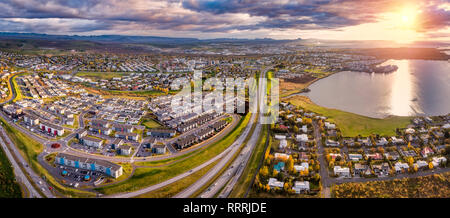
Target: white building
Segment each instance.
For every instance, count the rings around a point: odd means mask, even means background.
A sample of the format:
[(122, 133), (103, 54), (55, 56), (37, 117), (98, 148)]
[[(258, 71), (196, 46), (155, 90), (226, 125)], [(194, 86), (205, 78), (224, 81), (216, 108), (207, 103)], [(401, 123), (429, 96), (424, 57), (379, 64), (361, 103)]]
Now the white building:
[(83, 136), (85, 137), (80, 138), (80, 140), (83, 144), (84, 145), (91, 147), (100, 148), (102, 148), (103, 142), (104, 141), (100, 139), (87, 136)]
[(329, 123), (330, 122), (325, 122), (324, 124), (327, 130), (328, 129), (335, 129), (336, 128), (335, 124)]
[(309, 166), (310, 165), (306, 162), (303, 162), (299, 165), (294, 165), (294, 169), (298, 172), (303, 172), (307, 170), (308, 170)]
[(347, 167), (335, 166), (334, 169), (334, 174), (340, 177), (350, 177), (350, 169)]
[(279, 140), (286, 139), (286, 136), (284, 135), (277, 135), (279, 134), (275, 135), (275, 139)]
[(306, 142), (308, 141), (308, 137), (307, 134), (299, 134), (301, 135), (296, 135), (296, 140), (299, 142)]
[(310, 185), (308, 181), (296, 181), (294, 185), (293, 190), (298, 194), (302, 192), (309, 192), (310, 190)]
[(399, 162), (395, 163), (394, 167), (396, 172), (399, 173), (403, 172), (402, 171), (402, 170), (407, 171), (409, 169), (409, 165), (405, 163), (404, 163)]
[(279, 181), (275, 178), (269, 178), (269, 180), (268, 184), (271, 189), (278, 187), (279, 188), (283, 188), (284, 186), (284, 182), (281, 182)]
[(287, 140), (286, 139), (282, 139), (280, 142), (279, 147), (281, 149), (283, 149), (287, 147)]
[(81, 157), (71, 155), (62, 153), (58, 153), (58, 154), (55, 158), (55, 164), (72, 167), (82, 169), (101, 172), (105, 174), (114, 178), (119, 178), (123, 173), (123, 169), (120, 165), (107, 161)]
[(289, 157), (289, 155), (288, 154), (280, 153), (275, 153), (274, 155), (275, 159), (288, 159)]

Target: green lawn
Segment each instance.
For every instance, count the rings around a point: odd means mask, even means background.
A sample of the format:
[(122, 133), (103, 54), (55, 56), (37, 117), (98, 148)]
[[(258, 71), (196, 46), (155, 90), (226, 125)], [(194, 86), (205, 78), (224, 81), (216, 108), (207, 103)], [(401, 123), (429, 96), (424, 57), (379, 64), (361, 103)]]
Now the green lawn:
[(15, 176), (13, 172), (13, 169), (5, 153), (1, 147), (0, 149), (0, 198), (21, 198), (22, 196), (22, 192), (20, 186), (15, 180)]
[[(125, 181), (109, 186), (102, 187), (94, 189), (104, 194), (110, 194), (135, 191), (161, 182), (171, 178), (189, 170), (197, 166), (214, 157), (220, 153), (233, 143), (242, 132), (249, 121), (251, 114), (247, 114), (232, 131), (220, 141), (211, 145), (205, 149), (198, 151), (188, 158), (166, 166), (147, 168), (137, 168), (132, 177)], [(181, 157), (176, 157), (177, 159)]]
[(186, 177), (171, 184), (156, 190), (137, 196), (137, 198), (170, 198), (187, 188), (195, 182), (204, 175), (221, 160), (219, 159), (198, 171)]
[(159, 123), (152, 119), (145, 119), (141, 124), (148, 128), (152, 129), (153, 128), (158, 128), (162, 126)]
[(125, 75), (128, 73), (112, 72), (79, 72), (75, 74), (77, 75), (76, 76), (92, 78), (101, 79), (111, 79), (115, 77), (120, 77)]
[(78, 197), (92, 197), (96, 195), (90, 192), (82, 191), (66, 187), (57, 182), (55, 178), (43, 167), (39, 163), (37, 159), (38, 154), (43, 151), (43, 145), (28, 137), (18, 130), (11, 126), (2, 118), (0, 118), (1, 123), (10, 138), (15, 145), (20, 150), (22, 155), (30, 165), (37, 174), (46, 178), (48, 183), (57, 190), (61, 193), (69, 196)]
[(356, 114), (335, 109), (331, 109), (319, 106), (310, 101), (308, 97), (302, 96), (292, 96), (283, 100), (293, 104), (314, 112), (319, 113), (329, 118), (329, 120), (336, 123), (340, 129), (344, 137), (353, 137), (359, 135), (363, 136), (367, 136), (371, 134), (390, 135), (395, 135), (396, 128), (403, 128), (410, 124), (411, 117), (406, 117), (392, 116), (382, 119), (366, 117), (361, 115)]
[(16, 75), (14, 75), (12, 80), (14, 88), (16, 93), (16, 97), (13, 100), (13, 102), (15, 102), (23, 99), (25, 97), (22, 94), (21, 90), (18, 84), (17, 83), (16, 79), (18, 75), (22, 75), (23, 74), (18, 74)]
[[(145, 96), (143, 97), (150, 96), (155, 96), (166, 95), (166, 93), (158, 90), (138, 90), (134, 91), (126, 90), (125, 91), (119, 90), (109, 90), (105, 92), (107, 92), (114, 95), (129, 95), (134, 96), (132, 95)], [(173, 90), (169, 90), (168, 94), (176, 94), (178, 91)]]

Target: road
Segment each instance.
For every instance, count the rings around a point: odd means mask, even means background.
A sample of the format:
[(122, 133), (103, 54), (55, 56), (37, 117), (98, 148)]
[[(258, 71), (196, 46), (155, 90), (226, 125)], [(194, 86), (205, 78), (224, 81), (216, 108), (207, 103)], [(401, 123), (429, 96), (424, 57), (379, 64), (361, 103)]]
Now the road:
[(16, 161), (8, 148), (4, 142), (2, 137), (0, 137), (0, 143), (8, 158), (13, 168), (14, 174), (16, 178), (17, 181), (25, 185), (25, 186), (29, 193), (28, 197), (33, 198), (41, 198), (41, 196), (38, 192), (32, 185), (19, 165)]
[[(211, 198), (215, 196), (219, 193), (218, 198), (227, 198), (235, 186), (241, 176), (249, 161), (253, 151), (260, 138), (261, 134), (262, 126), (261, 122), (263, 118), (264, 113), (262, 112), (262, 108), (263, 104), (259, 105), (258, 121), (256, 125), (255, 129), (251, 137), (245, 146), (242, 150), (239, 156), (235, 159), (230, 167), (217, 179), (213, 185), (200, 195), (203, 198)], [(260, 74), (260, 78), (258, 88), (258, 102), (260, 103), (266, 101), (265, 96), (267, 87), (267, 83), (264, 79), (267, 72), (272, 67), (268, 67)]]
[[(0, 134), (2, 134), (2, 138), (1, 143), (4, 148), (8, 145), (10, 146), (8, 146), (14, 154), (18, 161), (22, 163), (26, 172), (31, 178), (35, 184), (41, 188), (41, 192), (43, 192), (45, 196), (46, 197), (51, 198), (56, 197), (49, 191), (48, 187), (49, 187), (43, 179), (39, 176), (30, 168), (18, 149), (10, 139), (7, 134), (3, 127), (0, 127)], [(35, 193), (37, 191), (33, 188), (29, 188), (32, 187), (30, 182), (25, 176), (25, 180), (22, 180), (22, 181), (34, 196), (38, 197), (39, 195)], [(24, 172), (20, 170), (21, 171), (15, 171), (17, 172), (23, 176), (24, 176)], [(15, 169), (21, 169), (16, 167), (15, 167)], [(6, 148), (5, 151), (7, 150), (10, 151)]]
[[(213, 179), (232, 159), (237, 153), (247, 138), (254, 124), (256, 124), (256, 126), (248, 141), (242, 149), (240, 154), (236, 158), (228, 169), (217, 179), (213, 185), (208, 188), (205, 192), (201, 194), (201, 197), (211, 198), (222, 189), (233, 176), (235, 177), (228, 187), (233, 187), (242, 173), (260, 136), (262, 126), (260, 119), (263, 113), (252, 113), (249, 123), (244, 132), (232, 145), (233, 149), (231, 152), (209, 171), (192, 185), (173, 197), (178, 198), (186, 198), (191, 196)], [(263, 94), (266, 93), (266, 85), (261, 78), (258, 85), (258, 93), (254, 102), (254, 107), (257, 107), (259, 102), (263, 100)], [(259, 75), (262, 79), (270, 68), (267, 68), (264, 72)], [(258, 118), (255, 123), (256, 116)], [(229, 191), (227, 191), (228, 195)]]

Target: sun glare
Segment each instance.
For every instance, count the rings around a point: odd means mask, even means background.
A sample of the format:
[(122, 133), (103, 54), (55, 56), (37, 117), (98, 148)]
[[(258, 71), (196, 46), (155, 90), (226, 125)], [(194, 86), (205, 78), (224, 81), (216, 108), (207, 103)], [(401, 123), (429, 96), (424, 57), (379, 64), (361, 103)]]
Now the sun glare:
[(397, 28), (408, 29), (415, 29), (416, 22), (416, 18), (419, 13), (419, 10), (417, 10), (414, 8), (404, 8), (402, 11), (398, 12), (396, 16), (394, 18), (397, 22)]

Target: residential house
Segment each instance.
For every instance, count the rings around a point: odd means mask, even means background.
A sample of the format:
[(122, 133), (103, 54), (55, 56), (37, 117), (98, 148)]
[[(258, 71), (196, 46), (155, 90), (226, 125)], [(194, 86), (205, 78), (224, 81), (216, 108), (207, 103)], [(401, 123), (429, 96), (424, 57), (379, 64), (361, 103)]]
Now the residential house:
[(122, 155), (131, 155), (132, 150), (131, 146), (127, 145), (121, 145), (119, 148), (121, 156)]
[(325, 146), (335, 147), (337, 147), (341, 144), (337, 141), (333, 141), (335, 140), (327, 139), (325, 144), (327, 145)]
[(362, 154), (348, 154), (349, 159), (352, 161), (359, 161), (363, 158)]
[(55, 164), (77, 168), (87, 170), (100, 172), (117, 179), (119, 177), (123, 174), (123, 168), (119, 165), (108, 161), (96, 159), (80, 157), (63, 153), (58, 153), (55, 158)]
[(81, 138), (80, 137), (80, 141), (83, 145), (96, 148), (101, 149), (103, 144), (103, 140), (98, 138), (94, 138), (89, 136), (85, 136)]
[(429, 155), (433, 155), (434, 153), (434, 152), (430, 147), (426, 147), (421, 151), (421, 155), (425, 158), (429, 156)]
[(354, 174), (356, 175), (360, 175), (364, 173), (368, 168), (368, 166), (364, 164), (358, 163), (357, 162), (354, 166)]
[(409, 168), (408, 164), (406, 163), (396, 162), (394, 166), (394, 168), (397, 174), (398, 173), (407, 172)]
[(152, 148), (152, 152), (158, 154), (165, 154), (167, 149), (165, 144), (159, 143), (157, 143), (153, 145)]
[(134, 141), (138, 141), (139, 139), (139, 135), (136, 133), (120, 132), (116, 132), (115, 135), (116, 138), (126, 139), (127, 140)]
[(299, 194), (303, 192), (309, 192), (310, 190), (310, 186), (309, 181), (297, 181), (293, 184), (295, 185), (291, 188), (296, 192), (294, 193)]
[(173, 137), (176, 133), (176, 131), (175, 130), (167, 129), (151, 129), (148, 133), (147, 131), (147, 135), (149, 135), (156, 138), (169, 138)]
[(271, 189), (278, 188), (282, 189), (284, 186), (284, 182), (281, 182), (279, 181), (275, 178), (269, 178), (269, 180), (268, 184)]
[(334, 166), (334, 173), (336, 176), (348, 178), (350, 177), (350, 169), (348, 167)]

